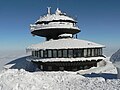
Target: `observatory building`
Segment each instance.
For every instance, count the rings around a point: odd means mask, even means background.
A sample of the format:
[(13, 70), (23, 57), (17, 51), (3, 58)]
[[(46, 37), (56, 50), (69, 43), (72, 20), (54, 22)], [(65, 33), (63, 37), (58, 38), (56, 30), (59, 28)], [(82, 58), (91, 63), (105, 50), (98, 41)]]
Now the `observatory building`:
[(47, 14), (40, 17), (35, 23), (30, 25), (31, 33), (33, 35), (41, 36), (46, 38), (46, 41), (43, 42), (38, 44), (32, 45), (27, 48), (27, 51), (31, 52), (31, 56), (28, 58), (27, 59), (36, 64), (40, 70), (47, 71), (59, 71), (57, 70), (64, 71), (62, 70), (70, 71), (74, 71), (88, 69), (92, 67), (97, 67), (98, 63), (106, 58), (103, 56), (102, 49), (106, 46), (92, 42), (75, 38), (75, 35), (81, 31), (76, 24), (77, 24), (77, 21), (71, 17), (67, 15), (65, 14), (67, 13), (62, 13), (57, 7), (57, 9), (54, 14), (51, 14), (50, 9), (51, 8), (48, 8), (48, 12)]

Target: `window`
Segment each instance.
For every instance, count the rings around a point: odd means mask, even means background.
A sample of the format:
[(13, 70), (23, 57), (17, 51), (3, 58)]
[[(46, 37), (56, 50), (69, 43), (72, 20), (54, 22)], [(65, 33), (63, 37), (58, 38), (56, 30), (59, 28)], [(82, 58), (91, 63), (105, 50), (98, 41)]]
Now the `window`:
[(52, 55), (52, 50), (48, 50), (48, 57), (50, 57), (51, 59)]
[(99, 50), (95, 49), (95, 56), (98, 56), (98, 51)]
[(74, 50), (74, 57), (78, 57), (78, 50)]
[(94, 56), (94, 49), (92, 49), (92, 54), (90, 55)]
[(67, 56), (67, 50), (63, 50), (63, 57), (66, 58)]
[(78, 57), (82, 57), (83, 51), (84, 50), (80, 49), (78, 51)]
[(73, 50), (68, 50), (68, 57), (73, 57)]
[(87, 49), (84, 49), (84, 57), (87, 57)]
[(52, 66), (48, 66), (48, 70), (52, 70)]
[(47, 55), (47, 50), (44, 50), (44, 56), (46, 59)]
[(37, 59), (39, 57), (39, 53), (40, 52), (36, 51)]
[(41, 50), (41, 57), (43, 57), (43, 50)]
[(87, 56), (91, 56), (91, 49), (87, 49)]
[(35, 57), (37, 57), (37, 51), (35, 51)]
[(102, 55), (102, 48), (100, 48), (100, 55)]
[(56, 58), (57, 58), (57, 50), (53, 50), (53, 57)]
[(59, 67), (59, 70), (64, 70), (64, 67)]
[(32, 53), (33, 58), (35, 55), (33, 50)]
[(38, 57), (40, 58), (41, 57), (41, 53), (39, 49), (38, 54), (39, 54)]
[(98, 53), (98, 57), (100, 54), (100, 49), (96, 49), (99, 51), (97, 51)]
[(58, 57), (62, 57), (62, 50), (58, 50)]

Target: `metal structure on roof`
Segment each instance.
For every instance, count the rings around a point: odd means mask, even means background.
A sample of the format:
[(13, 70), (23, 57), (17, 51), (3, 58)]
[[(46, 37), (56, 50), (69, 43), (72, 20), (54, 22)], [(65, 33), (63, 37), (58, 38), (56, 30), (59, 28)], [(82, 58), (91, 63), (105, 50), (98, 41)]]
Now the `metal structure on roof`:
[(35, 23), (30, 25), (31, 33), (34, 35), (45, 37), (46, 37), (46, 40), (54, 39), (58, 39), (58, 37), (61, 33), (62, 34), (66, 33), (74, 35), (75, 34), (80, 32), (80, 29), (77, 27), (76, 23), (78, 22), (76, 21), (72, 18), (68, 16), (64, 13), (63, 13), (57, 8), (56, 12), (53, 14), (51, 14), (50, 10), (50, 6), (48, 9), (48, 11), (47, 15), (41, 16), (40, 19), (38, 19)]

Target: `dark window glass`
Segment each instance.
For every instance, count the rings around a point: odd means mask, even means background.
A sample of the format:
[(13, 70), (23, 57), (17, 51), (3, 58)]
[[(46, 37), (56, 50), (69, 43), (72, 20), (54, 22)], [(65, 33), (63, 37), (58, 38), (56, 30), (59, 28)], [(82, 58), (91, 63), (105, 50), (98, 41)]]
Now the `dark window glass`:
[(79, 53), (79, 50), (75, 49), (74, 52), (74, 57), (78, 57)]
[(39, 57), (39, 53), (40, 52), (36, 51), (37, 59)]
[(96, 49), (99, 51), (97, 51), (98, 53), (98, 57), (100, 54), (100, 49)]
[(73, 50), (68, 50), (68, 57), (73, 57)]
[(58, 57), (62, 57), (62, 50), (58, 50)]
[(41, 50), (41, 57), (43, 57), (43, 50)]
[(46, 59), (47, 55), (47, 50), (44, 50), (44, 56)]
[(90, 55), (94, 56), (94, 49), (92, 49), (92, 54)]
[(53, 50), (53, 57), (56, 58), (57, 58), (57, 50)]
[(91, 56), (91, 49), (87, 49), (87, 56)]
[(95, 49), (95, 56), (98, 56), (98, 51), (99, 50)]
[(84, 49), (84, 57), (87, 57), (87, 49)]
[(41, 57), (41, 53), (39, 49), (38, 54), (40, 55), (38, 57), (40, 58)]
[(84, 50), (80, 49), (78, 51), (78, 57), (82, 57), (83, 53), (83, 51)]
[(51, 59), (52, 55), (52, 50), (48, 50), (48, 57), (50, 57)]
[(35, 51), (35, 57), (37, 57), (37, 51)]
[(32, 55), (34, 58), (34, 51), (32, 51)]
[(102, 48), (100, 48), (100, 55), (102, 55)]
[(65, 57), (66, 59), (67, 55), (67, 50), (63, 50), (63, 57)]

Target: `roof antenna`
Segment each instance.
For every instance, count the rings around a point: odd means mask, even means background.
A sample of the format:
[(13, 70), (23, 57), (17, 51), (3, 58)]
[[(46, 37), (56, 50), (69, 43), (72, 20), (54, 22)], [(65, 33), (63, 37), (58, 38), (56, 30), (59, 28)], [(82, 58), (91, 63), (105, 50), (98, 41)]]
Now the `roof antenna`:
[(47, 7), (48, 9), (48, 13), (50, 16), (51, 10), (50, 12), (51, 7)]
[(76, 40), (77, 38), (77, 33), (76, 35)]

